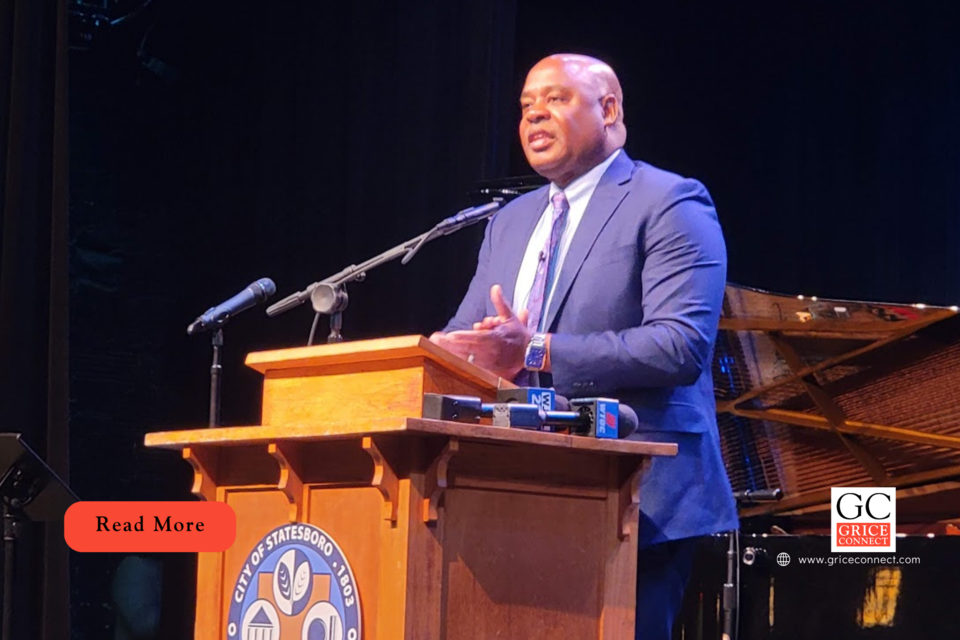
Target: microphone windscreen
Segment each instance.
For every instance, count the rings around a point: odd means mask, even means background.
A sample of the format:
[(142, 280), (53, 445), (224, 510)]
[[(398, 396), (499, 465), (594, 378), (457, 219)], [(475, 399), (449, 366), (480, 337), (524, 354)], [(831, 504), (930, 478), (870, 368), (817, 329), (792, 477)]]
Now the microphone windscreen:
[[(276, 294), (276, 284), (269, 278), (263, 278), (258, 280), (251, 286), (255, 287), (255, 296), (259, 303)], [(259, 292), (256, 291), (259, 288)]]
[(555, 405), (554, 409), (557, 411), (570, 411), (571, 407), (569, 399), (565, 397), (560, 395), (555, 395)]
[(625, 438), (633, 434), (638, 429), (639, 421), (637, 414), (632, 408), (624, 404), (619, 404), (618, 438)]

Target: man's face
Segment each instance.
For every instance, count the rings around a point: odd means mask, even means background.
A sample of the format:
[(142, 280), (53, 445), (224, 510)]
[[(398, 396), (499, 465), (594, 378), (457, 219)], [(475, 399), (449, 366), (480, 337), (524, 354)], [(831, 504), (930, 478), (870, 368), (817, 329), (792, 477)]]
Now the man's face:
[(592, 85), (589, 70), (572, 77), (561, 60), (546, 59), (534, 67), (528, 75), (521, 96), (522, 115), (519, 127), (521, 143), (528, 162), (536, 172), (563, 187), (602, 161), (605, 128), (603, 111), (597, 89)]

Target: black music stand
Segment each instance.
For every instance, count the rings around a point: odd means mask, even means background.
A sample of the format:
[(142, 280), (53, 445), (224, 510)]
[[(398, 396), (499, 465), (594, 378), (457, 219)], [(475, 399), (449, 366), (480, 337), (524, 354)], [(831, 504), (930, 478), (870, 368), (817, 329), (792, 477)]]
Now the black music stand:
[(3, 585), (2, 640), (11, 640), (14, 584), (16, 565), (16, 543), (23, 521), (44, 522), (62, 521), (69, 506), (79, 500), (67, 486), (23, 440), (20, 434), (10, 433), (0, 433), (0, 500), (2, 504), (4, 549), (3, 562), (4, 574)]

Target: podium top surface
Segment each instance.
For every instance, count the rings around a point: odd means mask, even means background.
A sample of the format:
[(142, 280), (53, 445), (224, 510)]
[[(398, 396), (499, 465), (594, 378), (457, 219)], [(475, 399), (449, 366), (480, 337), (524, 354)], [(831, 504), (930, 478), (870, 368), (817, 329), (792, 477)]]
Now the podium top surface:
[(341, 423), (322, 424), (313, 426), (291, 427), (254, 426), (209, 428), (150, 433), (145, 436), (145, 445), (151, 447), (178, 449), (194, 446), (237, 446), (271, 442), (278, 440), (305, 441), (337, 440), (371, 435), (392, 434), (407, 436), (443, 436), (506, 444), (523, 444), (613, 455), (674, 456), (678, 453), (675, 443), (659, 443), (634, 440), (614, 440), (475, 424), (469, 424), (417, 418), (366, 421), (363, 429), (355, 429)]
[(270, 371), (276, 371), (321, 366), (348, 365), (361, 365), (365, 363), (378, 363), (411, 358), (424, 358), (435, 362), (463, 376), (492, 389), (515, 388), (515, 384), (465, 360), (436, 345), (423, 335), (410, 335), (276, 350), (249, 353), (246, 359), (246, 365), (264, 374)]

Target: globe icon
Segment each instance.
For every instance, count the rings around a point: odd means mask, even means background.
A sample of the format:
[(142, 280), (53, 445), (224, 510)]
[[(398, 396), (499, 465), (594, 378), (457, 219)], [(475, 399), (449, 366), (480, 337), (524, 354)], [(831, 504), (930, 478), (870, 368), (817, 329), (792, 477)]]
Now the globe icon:
[(781, 567), (785, 567), (790, 563), (791, 559), (788, 553), (784, 552), (780, 552), (776, 557), (776, 561)]

